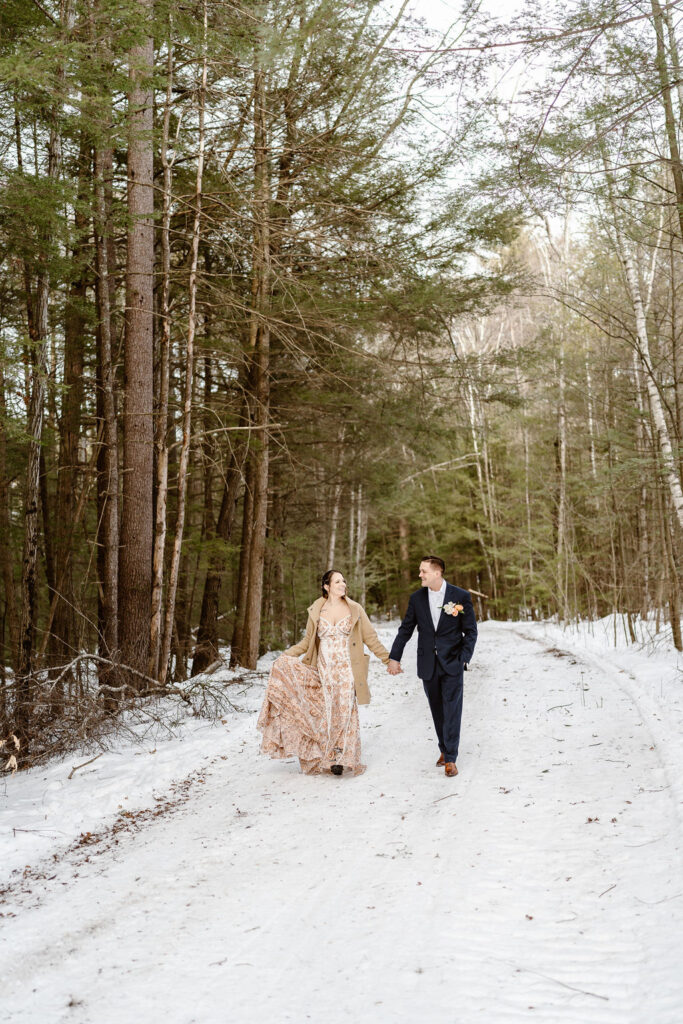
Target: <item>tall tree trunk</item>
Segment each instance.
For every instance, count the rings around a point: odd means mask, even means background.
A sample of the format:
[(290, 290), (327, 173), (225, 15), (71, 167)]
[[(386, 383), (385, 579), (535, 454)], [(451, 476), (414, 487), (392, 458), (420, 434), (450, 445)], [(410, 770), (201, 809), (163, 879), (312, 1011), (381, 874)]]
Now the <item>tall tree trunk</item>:
[[(191, 654), (192, 642), (192, 622), (201, 556), (200, 545), (193, 549), (186, 545), (182, 548), (178, 577), (176, 604), (172, 635), (171, 661), (175, 662), (173, 678), (177, 681), (186, 679), (188, 674), (188, 660)], [(191, 532), (200, 532), (203, 519), (203, 484), (201, 470), (201, 454), (197, 445), (193, 444), (190, 451), (190, 463), (188, 472), (186, 521)], [(195, 387), (195, 404), (198, 404), (198, 395)]]
[(591, 473), (594, 483), (597, 479), (597, 471), (595, 437), (595, 420), (593, 386), (592, 377), (590, 366), (588, 349), (586, 349), (584, 361), (585, 368), (586, 382), (587, 422), (589, 441), (589, 454)]
[(171, 644), (177, 586), (184, 528), (187, 485), (187, 473), (190, 448), (194, 361), (194, 344), (196, 329), (197, 274), (200, 233), (205, 141), (205, 101), (207, 78), (207, 42), (208, 24), (207, 3), (203, 2), (203, 52), (201, 84), (199, 94), (199, 133), (197, 167), (195, 183), (195, 209), (190, 256), (188, 325), (185, 359), (185, 377), (181, 448), (178, 475), (178, 498), (176, 526), (168, 580), (168, 588), (159, 669), (159, 680), (162, 685), (166, 682)]
[[(7, 440), (5, 424), (7, 419), (6, 384), (1, 359), (0, 361), (0, 535), (4, 538), (0, 545), (0, 569), (4, 593), (3, 634), (3, 643), (0, 649), (0, 658), (3, 672), (8, 665), (16, 669), (17, 663), (19, 629), (12, 558), (11, 534), (10, 492), (7, 463)], [(9, 636), (9, 644), (4, 643), (5, 629)]]
[[(126, 325), (124, 361), (123, 450), (123, 503), (121, 521), (119, 583), (119, 643), (123, 663), (142, 673), (147, 673), (149, 659), (154, 519), (153, 496), (153, 280), (154, 273), (153, 130), (153, 96), (151, 82), (154, 66), (153, 40), (151, 35), (129, 53), (129, 74), (128, 213), (130, 221), (127, 236), (126, 299)], [(151, 21), (154, 0), (136, 0), (140, 15), (146, 24)], [(130, 683), (140, 689), (140, 678), (131, 676)]]
[[(220, 592), (226, 564), (225, 554), (217, 549), (214, 539), (212, 546), (203, 594), (199, 626), (192, 664), (192, 676), (196, 675), (209, 666), (218, 656), (218, 613)], [(242, 468), (245, 450), (238, 448), (230, 456), (230, 465), (226, 470), (221, 505), (215, 528), (215, 536), (226, 544), (230, 539), (234, 523), (237, 500), (242, 477)]]
[(662, 537), (662, 543), (668, 572), (669, 616), (672, 632), (672, 637), (675, 648), (679, 651), (683, 650), (683, 639), (681, 634), (680, 611), (680, 588), (669, 514), (667, 506), (667, 494), (662, 487), (657, 487), (658, 494), (660, 517), (660, 526)]
[(669, 271), (671, 354), (672, 378), (674, 397), (674, 406), (673, 425), (678, 455), (678, 473), (679, 479), (683, 480), (683, 397), (681, 393), (683, 383), (679, 358), (679, 347), (677, 305), (678, 300), (676, 267), (677, 261), (676, 247), (679, 243), (672, 231), (669, 235)]
[[(97, 412), (100, 442), (97, 459), (97, 496), (98, 652), (103, 661), (98, 664), (98, 676), (106, 708), (116, 710), (117, 696), (105, 687), (118, 687), (120, 680), (114, 666), (119, 659), (119, 636), (118, 632), (120, 512), (119, 507), (119, 447), (114, 354), (117, 262), (113, 220), (113, 150), (109, 139), (99, 135), (94, 146), (94, 222), (97, 324)], [(113, 64), (109, 36), (109, 24), (102, 0), (94, 0), (91, 21), (92, 30), (91, 41), (101, 67), (111, 69)], [(112, 124), (112, 96), (105, 91), (99, 116), (100, 124)]]
[(255, 208), (254, 227), (251, 338), (251, 354), (253, 371), (251, 460), (253, 465), (253, 524), (251, 533), (248, 569), (248, 584), (242, 647), (242, 663), (249, 668), (255, 668), (258, 661), (267, 520), (269, 450), (270, 358), (270, 328), (268, 319), (271, 289), (269, 152), (268, 148), (265, 73), (257, 58), (254, 79), (254, 104)]
[(345, 428), (342, 424), (338, 437), (339, 454), (335, 471), (338, 478), (333, 485), (330, 520), (330, 530), (327, 554), (327, 560), (326, 569), (334, 566), (335, 560), (341, 500), (344, 486), (343, 477), (344, 454), (343, 447), (345, 432)]
[[(49, 445), (44, 436), (40, 452), (40, 511), (42, 523), (44, 563), (45, 576), (48, 592), (54, 595), (56, 587), (55, 558), (53, 537), (54, 529), (54, 511), (51, 507), (51, 501), (48, 489), (48, 471), (45, 452)], [(54, 438), (54, 433), (50, 433)], [(45, 423), (43, 428), (45, 432)]]
[[(479, 494), (484, 519), (492, 523), (491, 513), (487, 496), (483, 467), (483, 461), (478, 430), (474, 390), (472, 385), (468, 382), (467, 391), (467, 404), (473, 448), (476, 458), (475, 464), (476, 468)], [(491, 587), (491, 594), (494, 601), (497, 599), (498, 589), (495, 561), (492, 563), (490, 546), (485, 543), (479, 519), (477, 519), (477, 533), (486, 563)]]
[(37, 574), (39, 534), (40, 476), (40, 458), (47, 363), (48, 300), (49, 280), (46, 267), (39, 273), (36, 307), (36, 318), (40, 339), (32, 374), (32, 387), (27, 422), (29, 444), (24, 503), (24, 538), (21, 586), (21, 618), (20, 622), (17, 703), (15, 729), (26, 749), (30, 730), (30, 707), (32, 700), (32, 687), (35, 619), (37, 600)]
[(246, 465), (242, 517), (242, 526), (240, 552), (237, 585), (238, 589), (235, 618), (232, 635), (230, 664), (231, 668), (243, 664), (243, 642), (246, 616), (249, 580), (249, 573), (248, 569), (251, 550), (251, 539), (253, 528), (254, 488), (254, 464), (252, 459), (247, 455)]
[(268, 612), (270, 627), (271, 646), (282, 647), (288, 642), (290, 634), (285, 593), (284, 553), (286, 544), (285, 529), (287, 509), (286, 495), (283, 490), (284, 481), (278, 480), (277, 486), (272, 487), (272, 512), (269, 525), (269, 557), (266, 575), (269, 586)]
[[(639, 492), (638, 515), (639, 574), (641, 581), (640, 613), (642, 618), (646, 619), (650, 606), (650, 544), (647, 513), (649, 505), (648, 490), (645, 473), (643, 473)], [(638, 416), (636, 423), (636, 449), (641, 459), (645, 462), (646, 446), (645, 428), (647, 413), (644, 400), (641, 379), (641, 369), (637, 354), (634, 350), (633, 355), (634, 383)]]
[(81, 429), (81, 415), (84, 393), (84, 335), (86, 328), (85, 305), (88, 273), (86, 259), (89, 232), (88, 219), (84, 211), (88, 196), (90, 164), (90, 148), (84, 129), (81, 133), (79, 152), (79, 201), (74, 214), (75, 240), (73, 259), (78, 271), (71, 285), (65, 310), (64, 333), (64, 390), (62, 398), (57, 484), (55, 546), (56, 603), (50, 631), (51, 639), (48, 645), (48, 660), (53, 665), (62, 665), (74, 658), (77, 648), (75, 610), (76, 604), (73, 575), (73, 532), (71, 528), (76, 510), (79, 472), (79, 444)]
[(671, 8), (667, 5), (662, 12), (667, 29), (667, 33), (671, 58), (671, 63), (678, 101), (678, 122), (680, 125), (683, 115), (683, 87), (682, 72), (672, 16)]
[(409, 540), (410, 534), (408, 521), (405, 516), (400, 516), (398, 522), (401, 586), (398, 604), (400, 616), (403, 618), (406, 612), (409, 600), (411, 580), (410, 561)]
[[(536, 603), (533, 591), (534, 585), (534, 545), (532, 523), (532, 513), (530, 467), (530, 450), (529, 431), (525, 414), (520, 425), (520, 431), (524, 463), (524, 498), (525, 516), (528, 577), (528, 581), (523, 580), (523, 614), (531, 613), (533, 619), (536, 615)], [(515, 368), (516, 383), (520, 393), (522, 393), (522, 381), (519, 364)], [(527, 597), (526, 586), (527, 581), (531, 590), (531, 597)]]
[(352, 571), (355, 555), (356, 529), (356, 487), (352, 484), (350, 490), (349, 513), (349, 527), (348, 550), (348, 556), (347, 563), (349, 567), (349, 571)]
[[(99, 593), (99, 654), (108, 662), (116, 662), (119, 653), (118, 620), (119, 527), (119, 467), (112, 328), (112, 286), (109, 247), (112, 231), (110, 207), (106, 193), (112, 170), (112, 151), (98, 145), (95, 150), (95, 239), (98, 364), (98, 405), (101, 411), (101, 448), (98, 463), (98, 509), (99, 515), (98, 550), (102, 555), (98, 559)], [(100, 686), (117, 685), (110, 666), (105, 664), (99, 670)], [(106, 698), (109, 705), (113, 706), (112, 698)]]
[(365, 566), (367, 546), (368, 512), (364, 498), (363, 486), (361, 483), (358, 488), (358, 513), (356, 567), (356, 578), (358, 582), (360, 603), (364, 606), (366, 602), (366, 571)]
[(156, 482), (151, 619), (149, 675), (158, 679), (162, 636), (162, 604), (167, 515), (168, 481), (168, 446), (167, 442), (168, 424), (169, 374), (171, 328), (170, 305), (170, 277), (171, 263), (170, 230), (172, 199), (171, 193), (173, 160), (169, 156), (169, 139), (173, 94), (174, 51), (172, 43), (173, 16), (169, 14), (168, 48), (165, 98), (161, 147), (161, 161), (163, 169), (163, 193), (160, 231), (161, 251), (161, 289), (160, 306), (161, 332), (159, 342), (159, 391), (157, 403), (155, 427), (155, 464)]
[(557, 596), (560, 603), (560, 614), (563, 622), (567, 622), (570, 616), (569, 603), (569, 581), (568, 577), (569, 561), (567, 491), (567, 436), (566, 389), (563, 345), (561, 343), (556, 370), (558, 376), (559, 392), (557, 415), (556, 455), (557, 483), (556, 528), (556, 574)]
[(327, 554), (327, 569), (334, 566), (336, 550), (338, 526), (341, 498), (343, 484), (338, 482), (333, 486), (332, 504), (330, 522), (330, 533)]
[[(26, 752), (30, 734), (33, 690), (35, 623), (38, 594), (37, 588), (42, 436), (49, 352), (49, 305), (50, 283), (48, 262), (49, 237), (42, 236), (43, 247), (38, 268), (35, 304), (31, 304), (29, 292), (29, 326), (33, 320), (35, 336), (35, 355), (31, 368), (31, 388), (27, 420), (28, 452), (24, 506), (24, 535), (21, 588), (21, 609), (15, 721), (15, 730)], [(62, 161), (61, 139), (57, 127), (55, 110), (49, 134), (47, 175), (50, 182), (56, 182), (60, 174)], [(65, 28), (69, 29), (70, 15)]]
[(619, 255), (625, 271), (628, 289), (635, 317), (638, 347), (637, 352), (643, 368), (652, 417), (658, 437), (664, 476), (667, 482), (672, 503), (679, 524), (683, 529), (683, 494), (671, 443), (663, 405), (650, 353), (648, 329), (641, 297), (639, 280), (632, 256), (625, 244), (616, 220), (615, 214), (616, 235), (619, 247)]
[(656, 38), (656, 63), (660, 84), (660, 94), (664, 110), (666, 131), (670, 157), (670, 165), (674, 186), (677, 212), (681, 236), (683, 240), (683, 169), (678, 142), (677, 127), (677, 120), (674, 113), (671, 83), (666, 58), (666, 50), (662, 9), (659, 0), (651, 0), (651, 5)]

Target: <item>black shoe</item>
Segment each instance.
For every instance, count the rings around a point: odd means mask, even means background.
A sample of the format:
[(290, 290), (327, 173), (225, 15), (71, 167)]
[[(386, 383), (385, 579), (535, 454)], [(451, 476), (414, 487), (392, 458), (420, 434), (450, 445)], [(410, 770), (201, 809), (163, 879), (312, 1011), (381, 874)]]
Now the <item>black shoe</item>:
[(335, 764), (331, 766), (330, 770), (332, 774), (339, 776), (343, 774), (343, 766)]

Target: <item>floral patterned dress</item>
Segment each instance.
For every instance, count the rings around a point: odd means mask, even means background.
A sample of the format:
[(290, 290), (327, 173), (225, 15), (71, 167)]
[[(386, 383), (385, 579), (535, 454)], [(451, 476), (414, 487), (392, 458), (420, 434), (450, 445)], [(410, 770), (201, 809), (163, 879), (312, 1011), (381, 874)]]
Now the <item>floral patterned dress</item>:
[(361, 760), (360, 730), (354, 682), (349, 651), (349, 638), (352, 626), (350, 613), (335, 624), (320, 616), (317, 627), (319, 648), (316, 670), (304, 664), (297, 658), (282, 654), (273, 664), (257, 725), (262, 732), (261, 751), (275, 758), (299, 757), (302, 772), (309, 774), (325, 772), (334, 764), (341, 765), (359, 775), (366, 769)]

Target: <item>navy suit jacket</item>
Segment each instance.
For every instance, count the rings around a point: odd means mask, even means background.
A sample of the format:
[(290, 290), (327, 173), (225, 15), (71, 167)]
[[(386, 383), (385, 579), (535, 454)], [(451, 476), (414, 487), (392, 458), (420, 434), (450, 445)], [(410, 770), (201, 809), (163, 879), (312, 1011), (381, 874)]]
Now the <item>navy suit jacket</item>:
[(456, 674), (471, 660), (477, 637), (477, 625), (469, 592), (447, 582), (444, 605), (451, 602), (463, 605), (463, 611), (456, 615), (448, 615), (442, 610), (435, 631), (429, 604), (428, 587), (423, 587), (411, 595), (407, 611), (390, 651), (390, 659), (400, 661), (406, 644), (417, 626), (418, 632), (417, 669), (420, 679), (429, 680), (434, 674), (437, 661), (443, 670), (450, 674)]

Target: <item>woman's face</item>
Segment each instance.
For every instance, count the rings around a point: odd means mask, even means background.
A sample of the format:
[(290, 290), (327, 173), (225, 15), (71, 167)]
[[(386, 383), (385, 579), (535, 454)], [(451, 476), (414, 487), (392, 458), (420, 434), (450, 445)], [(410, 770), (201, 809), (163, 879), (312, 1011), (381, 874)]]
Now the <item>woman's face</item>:
[(330, 580), (328, 595), (331, 598), (343, 598), (346, 594), (346, 583), (342, 574), (337, 572), (333, 574)]

